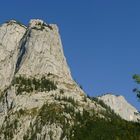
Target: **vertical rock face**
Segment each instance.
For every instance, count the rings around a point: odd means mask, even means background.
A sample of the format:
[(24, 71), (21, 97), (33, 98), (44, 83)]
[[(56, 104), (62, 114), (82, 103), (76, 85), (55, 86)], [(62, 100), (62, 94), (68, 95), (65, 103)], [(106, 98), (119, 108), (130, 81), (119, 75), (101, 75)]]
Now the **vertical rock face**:
[(2, 90), (7, 86), (9, 85), (13, 77), (13, 76), (15, 69), (15, 63), (16, 65), (18, 51), (19, 43), (24, 34), (26, 30), (26, 27), (20, 25), (15, 21), (11, 21), (7, 23), (6, 23), (1, 26), (0, 27), (0, 89)]
[(29, 26), (23, 39), (21, 42), (20, 46), (21, 50), (20, 50), (16, 66), (17, 72), (18, 70), (17, 75), (25, 75), (28, 77), (38, 76), (50, 74), (51, 73), (60, 77), (70, 80), (72, 79), (71, 76), (70, 71), (66, 62), (63, 52), (61, 41), (58, 29), (59, 28), (55, 25), (48, 25), (42, 21), (40, 20), (31, 20), (29, 24)]
[(99, 97), (98, 98), (100, 99), (113, 110), (114, 110), (115, 114), (116, 113), (124, 119), (130, 121), (136, 121), (140, 120), (140, 113), (130, 104), (129, 104), (123, 96), (117, 96), (109, 94), (106, 94), (106, 95)]
[(47, 76), (47, 74), (53, 74), (68, 81), (72, 80), (70, 72), (64, 56), (63, 51), (62, 45), (59, 33), (58, 27), (54, 24), (48, 25), (41, 20), (31, 20), (28, 27), (23, 26), (23, 25), (18, 23), (15, 21), (11, 20), (0, 27), (0, 89), (2, 90), (8, 86), (11, 82), (15, 73), (17, 76), (22, 75), (23, 75), (27, 77), (32, 77), (36, 76), (38, 77), (43, 76)]

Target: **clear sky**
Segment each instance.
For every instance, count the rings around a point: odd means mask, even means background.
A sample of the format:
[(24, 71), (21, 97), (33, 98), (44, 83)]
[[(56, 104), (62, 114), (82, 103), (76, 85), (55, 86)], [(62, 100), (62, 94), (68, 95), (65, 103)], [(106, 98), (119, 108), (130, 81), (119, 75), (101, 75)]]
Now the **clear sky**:
[(68, 0), (70, 1), (62, 0), (11, 0), (1, 0), (0, 7), (0, 24), (10, 19), (15, 19), (22, 22), (22, 23), (27, 24), (31, 18), (39, 18), (44, 20), (48, 23), (57, 23), (59, 27), (64, 47), (65, 55), (70, 66), (74, 79), (83, 86), (84, 90), (90, 95), (95, 96), (107, 93), (121, 94), (132, 104), (140, 110), (140, 104), (132, 91), (133, 88), (138, 86), (132, 81), (132, 75), (136, 73), (140, 73), (140, 0)]

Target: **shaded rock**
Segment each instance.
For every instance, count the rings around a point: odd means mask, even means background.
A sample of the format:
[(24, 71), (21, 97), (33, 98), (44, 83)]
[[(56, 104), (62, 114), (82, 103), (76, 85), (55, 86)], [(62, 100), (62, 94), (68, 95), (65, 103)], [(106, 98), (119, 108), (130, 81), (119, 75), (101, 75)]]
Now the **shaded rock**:
[(24, 34), (26, 30), (26, 28), (18, 24), (14, 21), (13, 20), (6, 23), (1, 26), (0, 27), (0, 89), (2, 90), (10, 84), (14, 75), (16, 60), (17, 62), (17, 57), (19, 49), (19, 43)]

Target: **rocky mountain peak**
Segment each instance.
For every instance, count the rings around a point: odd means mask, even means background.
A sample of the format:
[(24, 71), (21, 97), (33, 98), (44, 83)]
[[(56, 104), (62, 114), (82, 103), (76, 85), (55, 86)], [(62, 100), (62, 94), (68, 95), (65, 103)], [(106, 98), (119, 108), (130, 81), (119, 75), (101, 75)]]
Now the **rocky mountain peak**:
[(127, 101), (123, 96), (110, 94), (106, 94), (97, 98), (101, 100), (113, 110), (115, 110), (113, 111), (124, 119), (130, 121), (139, 121), (140, 119), (140, 114), (136, 108), (134, 107), (129, 103)]
[(30, 28), (31, 27), (35, 27), (36, 26), (45, 24), (43, 20), (37, 19), (31, 19), (29, 23)]
[(18, 21), (11, 19), (13, 20), (10, 20), (3, 24), (5, 24), (10, 25), (18, 23), (16, 22)]
[(42, 75), (46, 75), (50, 73), (56, 75), (65, 79), (71, 79), (71, 76), (70, 71), (66, 62), (66, 60), (63, 53), (63, 50), (61, 41), (57, 26), (55, 25), (48, 25), (44, 22), (41, 20), (37, 20), (31, 20), (29, 24), (29, 26), (26, 31), (26, 33), (23, 37), (20, 44), (22, 45), (20, 47), (21, 49), (19, 53), (19, 57), (17, 63), (18, 68), (16, 69), (19, 69), (17, 75), (25, 75), (28, 77), (32, 77), (36, 75), (37, 76)]
[(64, 80), (72, 80), (69, 68), (68, 67), (63, 51), (61, 40), (57, 26), (53, 24), (50, 25), (45, 23), (44, 21), (37, 19), (33, 19), (35, 20), (31, 20), (28, 27), (26, 27), (22, 24), (14, 20), (11, 20), (7, 22), (0, 27), (0, 65), (1, 63), (0, 70), (0, 84), (1, 88), (4, 88), (9, 85), (15, 74), (17, 75), (15, 76), (22, 75), (29, 77), (40, 76), (44, 75), (45, 76), (50, 73), (60, 77)]

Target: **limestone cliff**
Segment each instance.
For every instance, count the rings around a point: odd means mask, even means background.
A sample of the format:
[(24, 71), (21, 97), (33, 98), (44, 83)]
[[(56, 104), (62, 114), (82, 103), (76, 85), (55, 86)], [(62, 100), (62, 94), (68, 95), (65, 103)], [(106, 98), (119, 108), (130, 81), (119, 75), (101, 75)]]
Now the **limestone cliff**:
[(26, 27), (20, 25), (15, 21), (12, 20), (0, 26), (0, 89), (2, 90), (7, 86), (9, 85), (14, 75), (15, 66), (16, 60), (17, 62), (17, 57), (19, 50), (19, 43), (21, 39), (25, 33), (26, 31)]
[(40, 20), (31, 20), (28, 27), (26, 32), (23, 37), (20, 43), (20, 47), (21, 49), (19, 53), (17, 62), (16, 67), (16, 71), (19, 70), (17, 74), (18, 75), (25, 75), (29, 77), (44, 75), (51, 73), (58, 76), (64, 78), (62, 79), (72, 80), (71, 76), (70, 71), (66, 62), (66, 60), (63, 53), (62, 45), (59, 33), (58, 27), (56, 25), (50, 24), (52, 25), (47, 25), (47, 24)]
[(130, 121), (139, 121), (140, 119), (140, 113), (136, 110), (138, 109), (134, 108), (131, 104), (129, 104), (123, 96), (116, 96), (111, 94), (107, 94), (99, 97), (97, 98), (101, 100), (113, 110), (124, 119)]

